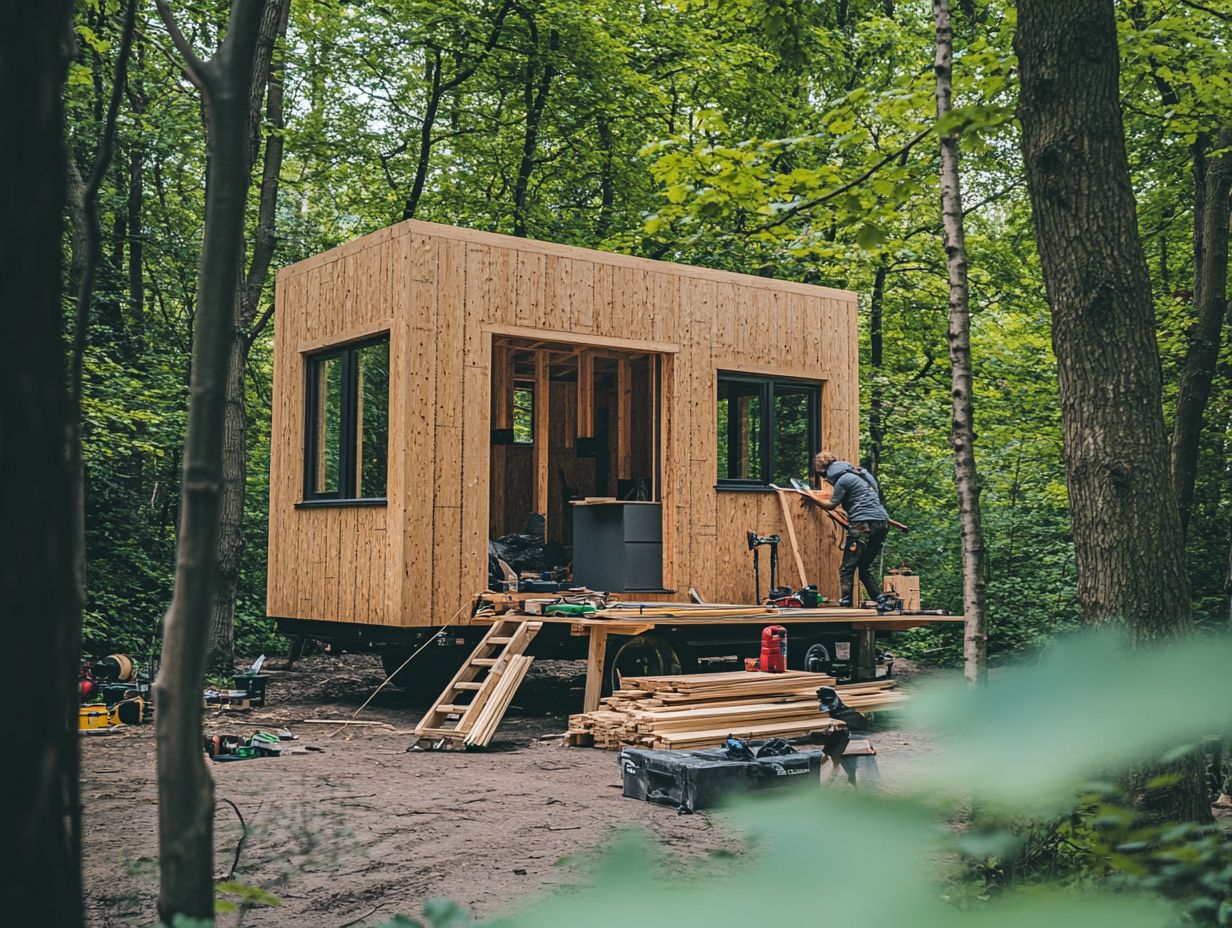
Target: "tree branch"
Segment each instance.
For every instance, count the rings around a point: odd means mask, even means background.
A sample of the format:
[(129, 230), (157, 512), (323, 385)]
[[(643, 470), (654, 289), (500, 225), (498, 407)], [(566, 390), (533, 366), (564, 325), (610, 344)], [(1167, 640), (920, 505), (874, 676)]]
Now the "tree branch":
[(250, 349), (274, 315), (276, 308), (276, 303), (271, 303), (254, 323), (246, 336), (246, 353)]
[(209, 79), (205, 63), (197, 55), (179, 28), (173, 13), (165, 0), (155, 0), (156, 8), (173, 43), (183, 58), (183, 71), (191, 82), (204, 92), (208, 89)]
[(1186, 6), (1198, 11), (1204, 12), (1225, 22), (1232, 22), (1232, 13), (1218, 10), (1194, 0), (1180, 0), (1182, 6)]
[(877, 172), (895, 159), (904, 155), (931, 133), (931, 127), (923, 130), (903, 146), (879, 160), (860, 175), (847, 183), (807, 202), (799, 204), (786, 210), (777, 219), (749, 231), (754, 232), (767, 231), (783, 224), (801, 213), (812, 209), (862, 184)]

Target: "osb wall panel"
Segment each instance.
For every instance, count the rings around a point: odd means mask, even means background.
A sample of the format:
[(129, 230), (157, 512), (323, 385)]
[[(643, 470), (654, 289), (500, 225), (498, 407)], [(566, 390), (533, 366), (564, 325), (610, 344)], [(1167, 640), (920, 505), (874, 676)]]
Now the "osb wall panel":
[[(716, 491), (716, 371), (739, 370), (822, 381), (822, 444), (854, 460), (859, 442), (855, 295), (843, 292), (410, 221), (286, 268), (279, 277), (271, 480), (269, 610), (270, 615), (403, 625), (435, 625), (467, 620), (470, 598), (486, 586), (490, 433), (490, 350), (493, 331), (540, 332), (545, 339), (653, 346), (664, 352), (662, 428), (665, 581), (683, 597), (691, 585), (712, 601), (748, 601), (753, 589), (745, 531), (787, 534), (776, 495)], [(387, 507), (294, 508), (302, 492), (304, 346), (322, 347), (385, 324), (391, 331), (391, 379), (389, 497)], [(793, 518), (808, 579), (835, 597), (838, 549), (827, 523), (793, 499)], [(781, 582), (799, 584), (795, 563), (786, 541), (780, 550)]]

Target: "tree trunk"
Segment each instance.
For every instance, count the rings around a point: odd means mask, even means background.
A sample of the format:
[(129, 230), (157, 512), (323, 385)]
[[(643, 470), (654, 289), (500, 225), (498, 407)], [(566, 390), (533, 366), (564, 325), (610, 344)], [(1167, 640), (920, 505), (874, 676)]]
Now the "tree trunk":
[(1228, 310), (1226, 286), (1229, 251), (1229, 195), (1232, 190), (1232, 157), (1225, 152), (1232, 143), (1232, 131), (1223, 131), (1215, 141), (1216, 154), (1208, 159), (1201, 151), (1195, 151), (1195, 319), (1190, 333), (1186, 358), (1180, 375), (1171, 442), (1171, 470), (1183, 532), (1187, 530), (1192, 506), (1197, 469), (1199, 440), (1219, 353), (1224, 317)]
[(76, 676), (81, 615), (74, 587), (72, 478), (63, 443), (71, 414), (62, 330), (62, 276), (61, 237), (65, 198), (62, 92), (72, 25), (70, 4), (61, 0), (37, 3), (7, 3), (0, 7), (0, 116), (6, 140), (0, 151), (0, 319), (12, 350), (0, 370), (0, 474), (7, 489), (0, 497), (0, 613), (5, 616), (6, 646), (19, 656), (6, 671), (7, 690), (23, 699), (7, 727), (9, 805), (7, 839), (16, 852), (5, 869), (0, 908), (8, 925), (82, 925), (79, 818)]
[[(970, 682), (983, 682), (987, 676), (986, 585), (984, 572), (986, 555), (979, 502), (980, 490), (974, 448), (974, 423), (967, 264), (960, 179), (958, 131), (949, 130), (941, 132), (941, 203), (949, 288), (949, 310), (948, 341), (951, 371), (951, 437), (961, 532), (961, 556), (963, 572), (964, 648), (964, 674)], [(951, 112), (953, 37), (949, 0), (933, 0), (936, 33), (936, 100), (938, 121), (942, 123)]]
[[(1118, 89), (1119, 61), (1113, 0), (1077, 4), (1066, 0), (1020, 0), (1015, 46), (1020, 64), (1022, 145), (1042, 267), (1051, 309), (1080, 605), (1089, 623), (1124, 622), (1136, 641), (1145, 644), (1186, 632), (1192, 623), (1180, 517), (1170, 477), (1151, 286), (1139, 234), (1125, 148)], [(1191, 761), (1182, 765), (1180, 783), (1145, 799), (1148, 809), (1176, 820), (1210, 818), (1199, 768)]]
[(526, 113), (522, 152), (513, 192), (513, 235), (521, 237), (528, 235), (527, 210), (530, 178), (536, 162), (537, 142), (543, 113), (552, 81), (556, 72), (551, 56), (559, 46), (559, 35), (556, 29), (550, 29), (547, 51), (540, 47), (537, 28), (532, 14), (520, 7), (528, 25), (530, 47), (524, 78), (523, 94)]
[(283, 150), (283, 81), (280, 61), (275, 64), (274, 51), (287, 29), (290, 0), (270, 0), (262, 17), (253, 65), (248, 118), (248, 146), (249, 166), (260, 149), (262, 111), (274, 131), (266, 136), (255, 240), (249, 271), (236, 287), (226, 393), (218, 563), (219, 577), (211, 607), (207, 670), (218, 673), (231, 673), (234, 665), (234, 615), (245, 542), (244, 527), (247, 469), (247, 423), (244, 386), (250, 346), (260, 331), (251, 331), (276, 245), (276, 209)]
[(178, 28), (166, 0), (157, 0), (158, 10), (186, 64), (186, 72), (202, 92), (207, 124), (207, 164), (205, 221), (192, 350), (191, 391), (185, 442), (175, 584), (172, 602), (165, 619), (162, 661), (155, 686), (159, 808), (160, 917), (170, 925), (176, 916), (213, 919), (213, 782), (203, 762), (200, 696), (204, 678), (210, 611), (216, 583), (223, 453), (225, 392), (229, 366), (235, 295), (243, 252), (243, 229), (249, 176), (247, 151), (248, 103), (254, 49), (264, 0), (233, 0), (225, 40), (209, 62), (200, 62)]
[(85, 477), (81, 446), (84, 355), (88, 339), (91, 307), (94, 296), (101, 241), (99, 192), (113, 155), (119, 108), (126, 85), (129, 58), (135, 32), (137, 0), (128, 1), (107, 110), (88, 179), (83, 181), (71, 153), (65, 158), (67, 200), (71, 223), (71, 280), (76, 289), (74, 321), (69, 358), (70, 417), (66, 427), (66, 448), (73, 479), (72, 501), (75, 526), (75, 584), (80, 609), (85, 607)]

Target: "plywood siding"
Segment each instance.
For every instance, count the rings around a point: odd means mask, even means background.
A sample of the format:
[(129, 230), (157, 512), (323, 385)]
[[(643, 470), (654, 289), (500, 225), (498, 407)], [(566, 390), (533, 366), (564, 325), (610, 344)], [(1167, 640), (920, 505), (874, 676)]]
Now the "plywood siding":
[[(858, 454), (858, 386), (855, 296), (851, 293), (573, 248), (411, 221), (386, 229), (284, 269), (278, 278), (271, 474), (268, 610), (271, 616), (407, 626), (466, 621), (468, 600), (486, 585), (489, 516), (491, 344), (494, 333), (658, 351), (663, 356), (660, 392), (666, 581), (683, 597), (691, 585), (712, 601), (747, 601), (753, 593), (745, 531), (787, 533), (775, 494), (716, 491), (715, 380), (720, 369), (780, 375), (822, 381), (822, 444), (852, 459)], [(384, 507), (297, 507), (303, 488), (305, 352), (384, 330), (391, 338), (390, 436), (388, 501)], [(815, 514), (802, 509), (792, 514), (808, 578), (834, 597), (838, 556), (833, 530)], [(784, 543), (780, 564), (783, 583), (798, 583), (794, 559)]]

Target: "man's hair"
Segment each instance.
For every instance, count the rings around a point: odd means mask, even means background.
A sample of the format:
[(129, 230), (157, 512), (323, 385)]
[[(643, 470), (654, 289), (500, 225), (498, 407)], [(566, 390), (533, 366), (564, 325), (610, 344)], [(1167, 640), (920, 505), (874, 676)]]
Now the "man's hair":
[(828, 450), (822, 450), (813, 458), (813, 469), (815, 473), (824, 476), (829, 467), (836, 461), (839, 460), (839, 456)]

